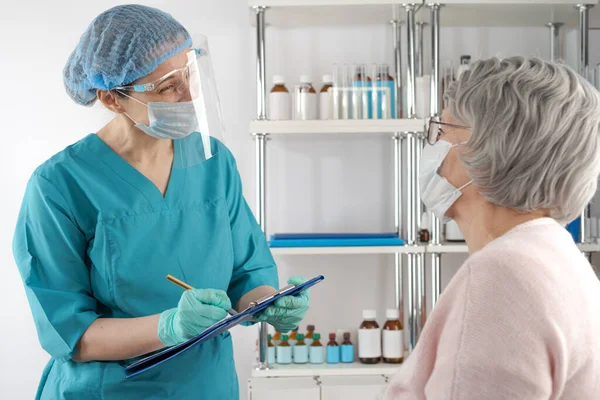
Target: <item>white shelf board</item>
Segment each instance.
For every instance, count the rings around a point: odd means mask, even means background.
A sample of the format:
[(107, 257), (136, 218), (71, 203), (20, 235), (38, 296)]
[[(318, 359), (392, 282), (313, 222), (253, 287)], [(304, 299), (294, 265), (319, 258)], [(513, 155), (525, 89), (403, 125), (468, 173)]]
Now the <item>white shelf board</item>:
[(445, 243), (441, 245), (426, 245), (426, 253), (468, 253), (468, 246), (464, 243)]
[(297, 247), (285, 248), (275, 247), (271, 248), (272, 255), (344, 255), (373, 254), (385, 254), (408, 253), (425, 253), (425, 246), (346, 246), (342, 247)]
[[(388, 0), (295, 0), (267, 0), (263, 1), (249, 0), (249, 6), (265, 5), (269, 7), (265, 14), (265, 22), (267, 26), (274, 26), (281, 29), (285, 29), (316, 26), (329, 26), (340, 25), (344, 26), (365, 25), (389, 25), (392, 19), (405, 19), (405, 10), (398, 1)], [(251, 26), (256, 26), (256, 12), (250, 7), (249, 18)]]
[[(440, 22), (443, 27), (470, 26), (485, 27), (542, 27), (549, 22), (561, 22), (570, 27), (575, 27), (578, 23), (578, 12), (575, 8), (575, 4), (584, 3), (597, 4), (598, 0), (593, 0), (582, 2), (578, 0), (493, 0), (486, 1), (480, 0), (447, 0), (441, 1), (427, 0), (427, 3), (440, 3), (445, 4), (440, 13)], [(429, 12), (428, 8), (422, 8), (418, 16), (424, 21), (429, 21)]]
[(600, 244), (592, 243), (588, 243), (584, 244), (579, 244), (577, 245), (579, 249), (583, 252), (600, 252)]
[(252, 377), (257, 378), (292, 377), (334, 376), (381, 376), (379, 375), (392, 376), (397, 372), (401, 364), (394, 365), (381, 363), (372, 365), (368, 365), (357, 363), (345, 364), (347, 363), (341, 363), (337, 364), (301, 364), (277, 365), (271, 366), (269, 370), (252, 370)]
[(386, 119), (384, 120), (298, 120), (283, 121), (257, 120), (251, 121), (249, 129), (251, 133), (284, 134), (341, 134), (364, 133), (384, 133), (407, 132), (423, 132), (425, 125), (425, 119)]

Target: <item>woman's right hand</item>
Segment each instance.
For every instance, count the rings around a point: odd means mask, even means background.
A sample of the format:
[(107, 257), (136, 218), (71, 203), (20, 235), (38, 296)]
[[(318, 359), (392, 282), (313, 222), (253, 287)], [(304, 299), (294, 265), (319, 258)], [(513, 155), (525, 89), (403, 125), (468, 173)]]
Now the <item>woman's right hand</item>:
[(177, 308), (170, 309), (161, 313), (158, 324), (158, 339), (166, 346), (170, 346), (178, 344), (195, 337), (207, 328), (224, 318), (228, 315), (227, 310), (232, 308), (231, 302), (226, 293), (221, 290), (209, 289), (193, 289), (184, 291), (178, 304)]

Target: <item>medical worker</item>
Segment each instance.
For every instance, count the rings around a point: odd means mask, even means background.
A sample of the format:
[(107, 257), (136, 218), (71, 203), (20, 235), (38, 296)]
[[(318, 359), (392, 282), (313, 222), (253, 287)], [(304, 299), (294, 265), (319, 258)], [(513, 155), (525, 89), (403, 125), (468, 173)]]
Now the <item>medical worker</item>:
[[(227, 316), (228, 309), (245, 309), (250, 302), (272, 292), (278, 285), (277, 270), (264, 236), (242, 194), (242, 186), (234, 158), (222, 142), (223, 131), (208, 45), (205, 37), (194, 38), (168, 14), (139, 4), (115, 7), (97, 16), (83, 35), (64, 68), (64, 83), (70, 98), (87, 107), (98, 101), (115, 116), (107, 125), (52, 157), (36, 170), (28, 183), (18, 221), (13, 247), (42, 347), (51, 355), (38, 390), (37, 399), (239, 399), (230, 334), (222, 334), (141, 375), (125, 380), (124, 367), (140, 356), (187, 340)], [(284, 297), (257, 318), (284, 332), (298, 326), (309, 305), (308, 292), (296, 297)], [(170, 273), (196, 288), (187, 292), (164, 279)], [(301, 278), (291, 278), (290, 283), (301, 283)]]

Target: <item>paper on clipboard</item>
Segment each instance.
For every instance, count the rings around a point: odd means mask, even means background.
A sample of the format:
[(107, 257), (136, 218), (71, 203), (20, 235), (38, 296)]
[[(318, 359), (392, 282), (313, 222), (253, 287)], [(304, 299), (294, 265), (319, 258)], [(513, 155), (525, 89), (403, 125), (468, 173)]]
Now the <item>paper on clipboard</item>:
[(306, 282), (296, 286), (292, 285), (287, 286), (251, 303), (249, 307), (245, 310), (221, 320), (205, 330), (197, 336), (185, 342), (165, 349), (142, 359), (130, 365), (125, 368), (126, 378), (131, 378), (148, 370), (170, 359), (175, 357), (188, 349), (194, 346), (210, 339), (238, 325), (243, 322), (251, 319), (254, 315), (259, 313), (275, 302), (279, 298), (290, 295), (296, 295), (324, 280), (324, 276), (318, 276)]

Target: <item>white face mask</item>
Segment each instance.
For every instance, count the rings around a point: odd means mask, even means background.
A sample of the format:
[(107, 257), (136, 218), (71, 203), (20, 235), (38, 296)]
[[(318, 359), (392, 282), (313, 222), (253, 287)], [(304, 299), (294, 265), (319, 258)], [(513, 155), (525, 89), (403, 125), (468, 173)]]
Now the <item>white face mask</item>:
[(432, 211), (437, 218), (443, 223), (448, 223), (451, 219), (444, 215), (452, 205), (462, 194), (461, 190), (473, 182), (470, 181), (458, 189), (437, 173), (449, 151), (454, 147), (463, 145), (467, 142), (454, 145), (444, 140), (440, 140), (433, 145), (427, 145), (423, 150), (420, 161), (420, 190), (421, 198), (428, 210)]

